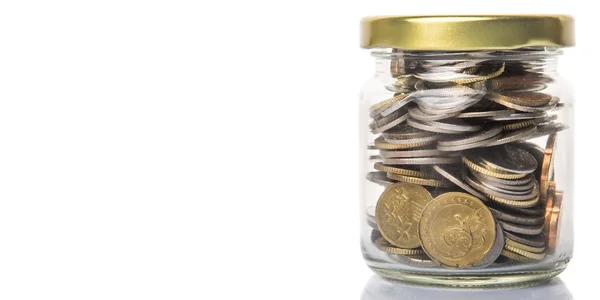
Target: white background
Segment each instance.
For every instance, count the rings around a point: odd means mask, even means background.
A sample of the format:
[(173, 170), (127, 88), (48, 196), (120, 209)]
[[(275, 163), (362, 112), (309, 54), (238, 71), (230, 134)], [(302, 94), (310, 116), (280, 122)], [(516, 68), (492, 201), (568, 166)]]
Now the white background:
[(576, 15), (578, 47), (568, 52), (561, 65), (563, 73), (573, 81), (577, 90), (576, 159), (576, 257), (562, 277), (577, 300), (598, 299), (590, 293), (596, 279), (599, 200), (597, 196), (598, 140), (598, 44), (599, 16), (591, 1), (294, 1), (3, 1), (0, 5), (0, 299), (357, 299), (371, 273), (362, 261), (358, 241), (358, 152), (357, 97), (361, 84), (373, 73), (373, 59), (358, 47), (358, 26), (361, 16), (384, 14), (517, 13), (566, 13)]

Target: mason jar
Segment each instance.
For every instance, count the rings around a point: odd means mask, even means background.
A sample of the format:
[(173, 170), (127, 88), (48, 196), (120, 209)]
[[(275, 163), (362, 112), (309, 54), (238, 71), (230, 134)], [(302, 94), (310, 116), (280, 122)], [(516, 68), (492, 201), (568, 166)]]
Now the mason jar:
[(361, 47), (370, 49), (375, 61), (375, 74), (363, 87), (360, 98), (361, 127), (361, 245), (364, 258), (373, 271), (387, 278), (430, 285), (469, 286), (496, 286), (533, 284), (548, 280), (564, 270), (573, 254), (573, 95), (571, 86), (559, 73), (559, 61), (565, 47), (574, 46), (574, 22), (571, 17), (559, 15), (514, 15), (510, 16), (461, 16), (373, 17), (363, 19), (361, 25)]

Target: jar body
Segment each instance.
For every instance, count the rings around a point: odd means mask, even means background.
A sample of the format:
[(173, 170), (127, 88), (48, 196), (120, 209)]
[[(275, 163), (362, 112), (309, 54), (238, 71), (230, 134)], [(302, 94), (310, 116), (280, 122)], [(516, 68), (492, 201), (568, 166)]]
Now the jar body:
[(557, 72), (557, 61), (562, 52), (558, 49), (542, 48), (529, 48), (506, 51), (434, 52), (405, 52), (395, 49), (382, 49), (375, 51), (376, 73), (363, 88), (360, 101), (362, 162), (361, 205), (361, 243), (363, 255), (370, 268), (384, 277), (433, 285), (486, 286), (526, 284), (546, 280), (560, 273), (572, 257), (573, 241), (572, 215), (573, 203), (572, 191), (573, 99), (571, 86)]

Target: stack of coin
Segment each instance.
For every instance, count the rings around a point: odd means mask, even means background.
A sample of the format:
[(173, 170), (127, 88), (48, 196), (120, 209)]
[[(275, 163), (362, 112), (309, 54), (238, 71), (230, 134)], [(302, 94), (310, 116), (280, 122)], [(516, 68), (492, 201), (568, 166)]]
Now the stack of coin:
[[(389, 69), (395, 81), (387, 87), (394, 95), (370, 107), (370, 130), (376, 136), (369, 149), (376, 151), (371, 157), (374, 169), (366, 178), (387, 188), (379, 198), (375, 211), (369, 214), (369, 224), (374, 227), (373, 244), (398, 262), (423, 266), (441, 265), (450, 268), (481, 268), (496, 263), (528, 262), (542, 259), (556, 249), (562, 192), (554, 185), (553, 154), (557, 133), (567, 127), (557, 122), (555, 111), (563, 107), (560, 99), (543, 91), (554, 81), (540, 69), (535, 58), (496, 61), (488, 58), (507, 53), (488, 52), (486, 57), (472, 57), (468, 59), (404, 59), (395, 55)], [(545, 149), (527, 140), (547, 136)], [(451, 202), (460, 206), (460, 213), (444, 207)], [(445, 250), (441, 240), (455, 244)], [(522, 53), (515, 51), (511, 54), (518, 58)]]

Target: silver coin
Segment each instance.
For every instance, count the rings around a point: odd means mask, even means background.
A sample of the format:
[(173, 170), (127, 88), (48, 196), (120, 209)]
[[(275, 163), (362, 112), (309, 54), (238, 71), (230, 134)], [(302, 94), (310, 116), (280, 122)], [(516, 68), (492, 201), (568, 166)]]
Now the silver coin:
[(424, 112), (416, 106), (413, 106), (408, 108), (408, 112), (410, 117), (417, 120), (424, 121), (434, 121), (446, 119), (450, 118), (454, 116), (459, 113), (443, 114), (439, 114), (431, 115), (433, 114), (428, 114)]
[(481, 97), (475, 97), (470, 101), (466, 102), (461, 105), (457, 105), (449, 108), (431, 108), (426, 106), (420, 105), (418, 105), (420, 110), (425, 113), (434, 115), (443, 114), (452, 114), (459, 113), (469, 108), (474, 105), (479, 101), (481, 100)]
[[(510, 173), (521, 174), (528, 174), (534, 172), (537, 167), (537, 162), (533, 156), (526, 151), (513, 145), (503, 145), (501, 146), (479, 150), (474, 153), (476, 159), (469, 159), (472, 161), (480, 161), (484, 164), (494, 169)], [(465, 154), (469, 158), (473, 158), (473, 154)]]
[(368, 158), (369, 161), (373, 161), (376, 162), (381, 161), (382, 157), (379, 155), (370, 155)]
[(453, 96), (447, 97), (447, 96), (438, 94), (438, 91), (445, 91), (443, 90), (428, 90), (429, 95), (427, 96), (420, 95), (415, 101), (420, 108), (424, 108), (430, 110), (439, 110), (441, 111), (448, 110), (452, 112), (457, 112), (455, 108), (460, 107), (465, 109), (475, 104), (481, 100), (483, 93), (476, 93), (468, 94), (460, 96)]
[(415, 91), (414, 87), (413, 89), (412, 89), (408, 87), (404, 86), (390, 85), (386, 85), (385, 88), (387, 90), (394, 93), (410, 93)]
[(378, 239), (382, 237), (382, 236), (381, 232), (377, 229), (373, 229), (371, 232), (371, 241), (374, 245)]
[[(479, 181), (481, 184), (493, 190), (503, 194), (518, 195), (525, 195), (530, 194), (533, 187), (533, 185), (531, 188), (527, 189), (520, 190), (508, 189), (483, 181)], [(510, 187), (515, 187), (513, 186), (512, 186)]]
[(380, 150), (380, 156), (384, 158), (400, 158), (421, 157), (425, 157), (445, 155), (449, 153), (435, 149), (418, 149), (416, 150)]
[(483, 195), (476, 190), (472, 188), (461, 180), (460, 171), (453, 170), (449, 168), (445, 169), (441, 167), (436, 165), (437, 166), (433, 166), (433, 169), (445, 178), (454, 184), (470, 194), (484, 201), (488, 201), (487, 197)]
[(415, 93), (410, 94), (404, 98), (394, 103), (382, 110), (379, 114), (384, 117), (389, 115), (396, 111), (415, 100), (415, 96), (414, 95), (419, 92), (415, 92)]
[(487, 110), (485, 111), (484, 111), (463, 112), (457, 115), (456, 114), (456, 118), (495, 118), (508, 117), (516, 112), (513, 110)]
[(523, 225), (528, 225), (532, 226), (537, 225), (544, 223), (544, 216), (531, 216), (508, 212), (489, 207), (489, 208), (492, 213), (498, 220), (502, 220), (508, 222)]
[(502, 145), (516, 141), (530, 139), (536, 132), (536, 126), (533, 126), (525, 128), (516, 130), (509, 131), (502, 132), (502, 137), (496, 141), (487, 145), (486, 147)]
[(477, 148), (482, 147), (484, 147), (496, 141), (500, 138), (500, 134), (497, 135), (485, 140), (472, 143), (467, 143), (459, 145), (448, 146), (440, 145), (438, 143), (437, 149), (443, 151), (460, 151), (464, 150)]
[(499, 221), (504, 230), (509, 232), (522, 234), (527, 235), (538, 235), (542, 233), (544, 228), (544, 225), (528, 226), (511, 223), (504, 221)]
[(422, 123), (441, 129), (452, 131), (461, 132), (476, 132), (483, 128), (479, 125), (473, 125), (466, 123), (460, 119), (447, 119), (442, 121), (423, 121)]
[(428, 70), (428, 72), (422, 73), (416, 73), (415, 77), (425, 81), (437, 83), (457, 81), (458, 80), (465, 80), (476, 79), (480, 77), (479, 75), (468, 74), (457, 72), (458, 70), (452, 68), (440, 69), (439, 68), (435, 70)]
[(532, 207), (528, 208), (512, 207), (508, 206), (504, 207), (504, 205), (502, 209), (506, 208), (511, 211), (522, 214), (533, 216), (544, 216), (545, 212), (545, 207)]
[(407, 120), (409, 116), (407, 110), (399, 110), (388, 116), (374, 122), (370, 124), (371, 130), (373, 134), (381, 133), (388, 130), (401, 123)]
[(560, 102), (558, 103), (557, 103), (553, 111), (557, 111), (563, 109), (565, 106), (565, 104)]
[(522, 148), (528, 152), (535, 158), (538, 163), (538, 167), (535, 172), (535, 176), (536, 178), (540, 178), (541, 174), (541, 168), (543, 164), (544, 152), (545, 150), (541, 147), (534, 143), (530, 142), (518, 142), (518, 146)]
[(550, 122), (550, 123), (537, 126), (536, 132), (531, 135), (528, 139), (532, 139), (548, 135), (559, 132), (569, 128), (564, 124), (560, 123)]
[(431, 157), (409, 158), (384, 158), (382, 163), (389, 165), (416, 165), (423, 164), (427, 165), (436, 164), (454, 164), (460, 162), (461, 159), (459, 155), (454, 157)]
[(472, 265), (475, 268), (484, 268), (494, 263), (501, 254), (504, 248), (505, 239), (504, 232), (502, 228), (497, 220), (495, 220), (496, 236), (495, 240), (492, 247), (484, 257), (478, 262)]
[(508, 116), (497, 116), (486, 118), (493, 121), (508, 121), (521, 120), (532, 119), (541, 118), (547, 116), (546, 112), (524, 113), (520, 112), (518, 113), (514, 113)]
[(398, 140), (404, 140), (422, 138), (428, 137), (437, 136), (437, 134), (426, 131), (421, 130), (410, 126), (406, 123), (401, 123), (393, 128), (381, 134), (385, 139)]
[(426, 143), (429, 144), (436, 141), (439, 137), (435, 135), (431, 135), (433, 136), (419, 138), (405, 139), (390, 139), (384, 138), (386, 142), (391, 144), (406, 145), (422, 144)]
[(413, 257), (401, 255), (393, 254), (388, 254), (388, 258), (389, 257), (395, 261), (400, 263), (404, 265), (407, 265), (422, 268), (437, 267), (441, 266), (439, 264), (429, 259), (424, 259)]
[(464, 132), (459, 131), (442, 129), (435, 126), (429, 125), (424, 123), (424, 122), (416, 120), (410, 118), (407, 120), (407, 124), (415, 128), (427, 131), (438, 133), (455, 134), (460, 134)]
[(530, 184), (533, 185), (533, 178), (530, 174), (522, 178), (516, 179), (503, 179), (490, 176), (483, 174), (469, 168), (468, 170), (473, 176), (480, 181), (485, 181), (499, 186), (504, 185), (513, 185), (517, 186)]
[(487, 129), (477, 132), (467, 136), (463, 136), (455, 138), (451, 138), (438, 141), (438, 145), (445, 146), (453, 146), (473, 143), (489, 139), (497, 135), (502, 132), (502, 126), (496, 125), (498, 126), (493, 126)]
[(367, 223), (370, 227), (374, 229), (378, 229), (375, 216), (375, 206), (368, 206), (366, 210), (366, 217)]
[(485, 194), (503, 199), (514, 201), (527, 201), (533, 199), (538, 196), (539, 190), (536, 185), (529, 194), (523, 195), (519, 195), (509, 194), (498, 192), (485, 186), (479, 181), (470, 177), (471, 176), (467, 175), (463, 179), (472, 187), (482, 193)]
[(392, 184), (397, 182), (397, 181), (387, 178), (387, 174), (384, 172), (370, 172), (366, 175), (366, 179), (377, 184), (387, 187)]
[(516, 242), (527, 245), (533, 247), (544, 247), (545, 245), (545, 240), (543, 236), (544, 235), (530, 236), (524, 236), (516, 233), (512, 233), (507, 231), (504, 231), (504, 233), (505, 237)]
[[(502, 182), (488, 180), (493, 176), (488, 176), (472, 171), (471, 174), (483, 184), (487, 186), (491, 186), (505, 190), (513, 192), (523, 192), (530, 191), (534, 186), (534, 181), (530, 174), (524, 178), (528, 179), (526, 183), (521, 185), (516, 185), (511, 183), (510, 185), (501, 183)], [(506, 179), (499, 179), (505, 181), (511, 181)]]

